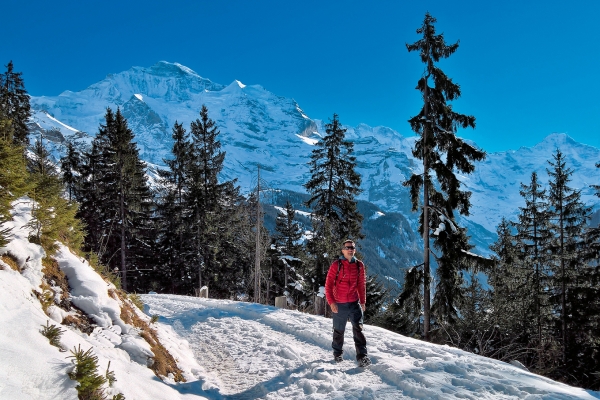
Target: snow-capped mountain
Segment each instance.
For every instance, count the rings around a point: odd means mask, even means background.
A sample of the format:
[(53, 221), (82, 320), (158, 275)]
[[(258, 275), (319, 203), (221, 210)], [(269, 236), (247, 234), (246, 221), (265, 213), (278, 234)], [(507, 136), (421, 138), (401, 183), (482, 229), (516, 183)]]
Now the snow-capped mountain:
[[(135, 134), (142, 158), (151, 164), (164, 165), (163, 159), (169, 157), (172, 143), (171, 129), (175, 121), (182, 123), (188, 130), (190, 122), (196, 119), (203, 104), (209, 109), (209, 115), (219, 126), (223, 148), (227, 153), (223, 179), (237, 178), (244, 192), (255, 186), (257, 165), (261, 167), (261, 177), (273, 188), (304, 192), (303, 185), (309, 177), (308, 161), (314, 145), (325, 132), (324, 121), (309, 118), (294, 100), (278, 96), (257, 85), (245, 85), (237, 80), (226, 86), (212, 82), (183, 65), (162, 61), (148, 68), (134, 67), (127, 71), (109, 75), (103, 80), (79, 92), (66, 91), (55, 97), (32, 97), (31, 102), (33, 110), (32, 127), (53, 132), (58, 152), (62, 140), (75, 140), (82, 144), (98, 131), (107, 107), (120, 108)], [(594, 166), (600, 159), (600, 150), (574, 141), (565, 134), (553, 134), (534, 147), (489, 154), (485, 161), (478, 163), (473, 174), (461, 178), (467, 189), (473, 192), (471, 215), (462, 220), (468, 227), (479, 252), (485, 253), (495, 237), (495, 229), (502, 217), (514, 218), (523, 203), (519, 195), (520, 183), (528, 183), (532, 172), (536, 170), (542, 182), (547, 181), (548, 162), (558, 147), (564, 153), (568, 166), (574, 169), (572, 187), (581, 189), (583, 201), (598, 208), (600, 202), (589, 185), (600, 183), (600, 170)], [(403, 136), (390, 128), (362, 125), (347, 128), (347, 139), (354, 142), (359, 172), (362, 176), (363, 192), (359, 198), (374, 204), (384, 213), (401, 213), (407, 220), (416, 232), (417, 215), (412, 213), (407, 189), (401, 185), (413, 172), (421, 170), (420, 162), (413, 157), (411, 151), (415, 138)]]

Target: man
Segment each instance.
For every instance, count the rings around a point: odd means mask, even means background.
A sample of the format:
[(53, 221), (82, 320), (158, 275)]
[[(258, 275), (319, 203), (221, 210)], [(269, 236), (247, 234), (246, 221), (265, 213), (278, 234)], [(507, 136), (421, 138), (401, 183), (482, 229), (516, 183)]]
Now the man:
[(343, 359), (343, 346), (346, 323), (349, 319), (352, 325), (357, 360), (360, 367), (365, 367), (372, 364), (367, 354), (366, 339), (362, 332), (363, 324), (363, 315), (366, 305), (366, 276), (364, 264), (353, 256), (356, 250), (355, 243), (351, 240), (346, 240), (341, 247), (343, 256), (333, 262), (330, 267), (326, 279), (325, 290), (327, 301), (333, 313), (333, 340), (332, 344), (334, 360), (340, 363)]

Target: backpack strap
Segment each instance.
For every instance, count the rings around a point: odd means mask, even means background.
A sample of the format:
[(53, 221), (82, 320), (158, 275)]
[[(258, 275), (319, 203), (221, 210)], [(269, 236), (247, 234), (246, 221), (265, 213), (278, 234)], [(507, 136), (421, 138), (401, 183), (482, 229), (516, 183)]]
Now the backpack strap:
[[(338, 268), (336, 274), (336, 276), (334, 282), (334, 288), (336, 285), (337, 281), (340, 271), (343, 267), (343, 265), (341, 259), (338, 258)], [(360, 276), (360, 268), (364, 268), (364, 266), (363, 262), (357, 259), (356, 259), (358, 267), (358, 273)]]
[(334, 287), (336, 286), (338, 277), (340, 272), (340, 271), (343, 267), (341, 260), (341, 259), (338, 258), (338, 268), (336, 274), (336, 276), (334, 282)]

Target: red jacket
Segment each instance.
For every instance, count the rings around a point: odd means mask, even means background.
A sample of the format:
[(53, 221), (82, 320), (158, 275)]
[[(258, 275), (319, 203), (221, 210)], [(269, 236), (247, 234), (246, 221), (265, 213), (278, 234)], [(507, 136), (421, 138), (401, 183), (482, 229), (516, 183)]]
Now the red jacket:
[[(325, 292), (328, 304), (337, 303), (343, 303), (354, 302), (360, 299), (360, 304), (366, 304), (366, 272), (363, 264), (354, 257), (350, 261), (342, 257), (331, 264), (327, 275), (325, 287)], [(339, 260), (341, 264), (338, 272)]]

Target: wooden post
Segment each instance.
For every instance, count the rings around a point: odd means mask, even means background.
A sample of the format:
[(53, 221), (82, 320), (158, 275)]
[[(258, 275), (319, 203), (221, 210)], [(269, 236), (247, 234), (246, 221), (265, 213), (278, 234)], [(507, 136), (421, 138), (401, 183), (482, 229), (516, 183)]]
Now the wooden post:
[(275, 297), (275, 307), (280, 308), (287, 308), (287, 297), (285, 296), (277, 296), (279, 297)]
[(325, 299), (323, 297), (315, 296), (315, 315), (325, 315), (326, 305)]
[(197, 296), (197, 297), (204, 298), (208, 298), (208, 287), (204, 286), (203, 287), (199, 289), (201, 290), (195, 289), (195, 292)]

